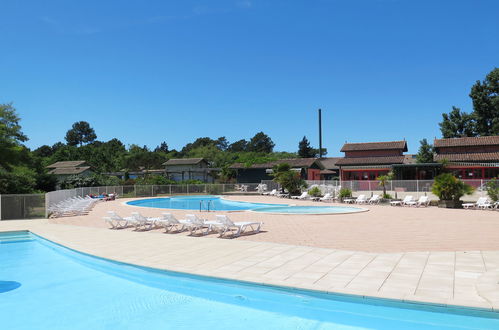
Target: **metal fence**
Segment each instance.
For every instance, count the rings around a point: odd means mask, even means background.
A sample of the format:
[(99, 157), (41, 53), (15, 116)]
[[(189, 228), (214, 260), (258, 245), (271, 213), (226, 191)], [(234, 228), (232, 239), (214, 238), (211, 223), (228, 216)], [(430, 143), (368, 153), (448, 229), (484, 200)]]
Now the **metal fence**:
[(113, 186), (91, 187), (69, 189), (50, 192), (46, 194), (46, 208), (72, 197), (84, 197), (88, 195), (114, 194), (121, 198), (148, 197), (189, 194), (209, 194), (213, 195), (257, 193), (257, 187), (261, 184), (257, 183), (243, 184), (194, 184), (162, 185), (144, 185), (122, 186)]
[[(391, 180), (386, 183), (386, 192), (394, 198), (402, 198), (409, 194), (416, 198), (422, 195), (426, 195), (433, 199), (439, 199), (431, 193), (431, 189), (434, 182), (433, 180)], [(307, 181), (308, 187), (313, 185), (324, 186), (331, 186), (337, 188), (346, 188), (351, 190), (356, 195), (363, 194), (367, 194), (371, 195), (376, 194), (382, 194), (383, 188), (378, 181)], [(475, 188), (473, 195), (467, 195), (462, 198), (464, 200), (475, 201), (480, 197), (487, 195), (486, 188), (486, 184), (491, 180), (461, 180)]]
[(0, 196), (0, 220), (28, 219), (39, 218), (44, 218), (46, 213), (45, 194), (5, 194)]

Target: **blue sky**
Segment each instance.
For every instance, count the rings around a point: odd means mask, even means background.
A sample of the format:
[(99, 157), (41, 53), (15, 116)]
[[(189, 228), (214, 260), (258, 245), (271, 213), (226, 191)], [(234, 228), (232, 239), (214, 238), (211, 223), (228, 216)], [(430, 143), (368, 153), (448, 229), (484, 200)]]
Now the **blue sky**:
[(416, 153), (420, 139), (439, 137), (438, 123), (442, 112), (448, 112), (453, 104), (469, 112), (472, 106), (468, 96), (471, 85), (499, 65), (499, 0), (457, 0), (350, 0), (267, 1), (259, 0), (189, 1), (72, 1), (60, 0), (31, 1), (3, 0), (0, 4), (1, 19), (0, 24), (0, 103), (13, 102), (21, 117), (24, 131), (30, 139), (26, 144), (32, 148), (61, 141), (73, 122), (87, 120), (95, 129), (99, 139), (104, 141), (116, 137), (126, 144), (135, 143), (154, 147), (164, 140), (173, 148), (179, 148), (198, 137), (226, 137), (231, 141), (249, 138), (259, 131), (269, 134), (280, 151), (295, 151), (299, 140), (305, 135), (318, 146), (316, 108), (323, 108), (323, 143), (331, 156), (339, 155), (342, 143), (407, 139), (410, 153)]

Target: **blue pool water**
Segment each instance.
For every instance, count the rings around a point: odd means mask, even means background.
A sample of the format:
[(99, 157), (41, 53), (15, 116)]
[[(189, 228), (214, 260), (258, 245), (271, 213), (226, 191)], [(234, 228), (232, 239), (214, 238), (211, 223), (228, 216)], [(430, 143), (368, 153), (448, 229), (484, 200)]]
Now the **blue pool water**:
[(192, 210), (207, 210), (220, 211), (238, 211), (249, 210), (268, 213), (299, 214), (320, 214), (343, 213), (350, 213), (364, 211), (364, 209), (352, 207), (320, 206), (293, 206), (286, 204), (277, 204), (255, 203), (234, 201), (225, 199), (218, 196), (204, 195), (199, 196), (177, 196), (166, 198), (162, 198), (144, 199), (127, 202), (128, 205), (147, 207), (171, 209)]
[(109, 261), (76, 252), (25, 232), (12, 234), (0, 234), (0, 328), (12, 330), (19, 329), (250, 329), (486, 329), (499, 329), (498, 314), (468, 310), (450, 310), (444, 308), (405, 304), (387, 301), (359, 299), (345, 296), (336, 296), (299, 290), (290, 290), (161, 271)]

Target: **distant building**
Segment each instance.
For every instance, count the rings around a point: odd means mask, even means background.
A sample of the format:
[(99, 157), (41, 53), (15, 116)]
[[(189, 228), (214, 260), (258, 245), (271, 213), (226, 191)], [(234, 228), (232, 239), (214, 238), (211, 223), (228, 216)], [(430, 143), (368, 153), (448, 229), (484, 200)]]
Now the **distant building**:
[(339, 166), (335, 163), (342, 158), (336, 157), (330, 157), (326, 158), (322, 158), (318, 161), (323, 165), (323, 169), (320, 172), (320, 179), (323, 180), (332, 180), (339, 179), (340, 173)]
[(211, 168), (207, 160), (203, 158), (184, 158), (182, 159), (171, 159), (164, 163), (166, 176), (172, 180), (177, 181), (195, 180), (199, 180), (205, 182), (213, 183), (215, 178), (215, 173), (219, 171), (219, 169)]
[(236, 179), (238, 183), (258, 183), (264, 180), (272, 180), (272, 170), (275, 165), (286, 163), (290, 165), (293, 170), (299, 173), (302, 179), (307, 180), (321, 180), (321, 172), (324, 168), (323, 164), (316, 158), (296, 158), (292, 159), (284, 159), (266, 163), (258, 164), (254, 164), (248, 167), (241, 163), (235, 163), (230, 168), (236, 171)]
[(403, 153), (408, 151), (406, 140), (402, 141), (377, 142), (361, 143), (345, 143), (340, 151), (345, 152), (345, 157), (337, 160), (336, 165), (339, 166), (342, 180), (375, 180), (378, 176), (385, 175), (392, 170), (392, 165), (397, 164), (404, 164), (405, 156)]
[(461, 138), (439, 139), (434, 139), (435, 161), (445, 161), (449, 163), (445, 167), (453, 172), (456, 177), (464, 179), (487, 179), (499, 177), (499, 136), (486, 136), (482, 137), (467, 137)]
[(90, 166), (84, 161), (60, 161), (45, 167), (49, 169), (48, 173), (55, 175), (59, 183), (63, 181), (68, 177), (77, 175), (78, 176), (89, 176), (93, 174)]

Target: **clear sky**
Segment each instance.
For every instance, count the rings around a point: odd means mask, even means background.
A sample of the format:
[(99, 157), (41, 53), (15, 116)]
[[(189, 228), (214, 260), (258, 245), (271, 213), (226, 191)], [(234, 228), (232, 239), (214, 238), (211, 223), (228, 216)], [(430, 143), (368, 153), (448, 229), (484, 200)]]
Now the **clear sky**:
[(472, 106), (468, 96), (471, 85), (499, 65), (499, 1), (495, 0), (310, 0), (134, 1), (1, 0), (0, 5), (0, 103), (13, 102), (21, 117), (24, 131), (30, 139), (26, 144), (32, 148), (61, 141), (73, 122), (87, 120), (95, 129), (99, 139), (104, 141), (115, 137), (127, 144), (134, 143), (154, 147), (165, 139), (171, 148), (179, 148), (198, 137), (226, 137), (232, 142), (262, 131), (270, 135), (279, 151), (296, 151), (299, 140), (306, 134), (314, 146), (318, 145), (316, 109), (323, 108), (323, 143), (331, 156), (339, 155), (342, 143), (407, 139), (410, 153), (416, 153), (420, 139), (439, 137), (438, 123), (442, 112), (448, 112), (453, 104), (469, 112)]

